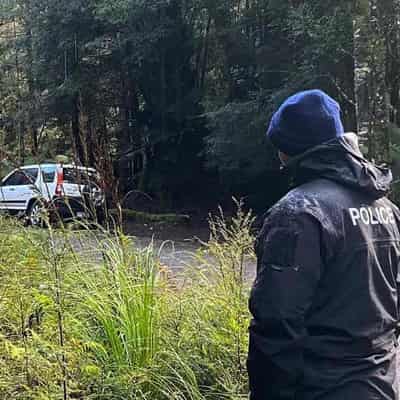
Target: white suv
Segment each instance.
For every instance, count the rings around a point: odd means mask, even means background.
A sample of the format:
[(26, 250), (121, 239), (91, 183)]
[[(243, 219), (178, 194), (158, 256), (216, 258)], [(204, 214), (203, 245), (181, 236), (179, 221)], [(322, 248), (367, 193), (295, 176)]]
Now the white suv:
[(62, 219), (77, 218), (96, 218), (100, 220), (104, 214), (105, 200), (104, 192), (101, 188), (99, 176), (93, 168), (86, 168), (70, 164), (40, 164), (20, 167), (13, 171), (0, 181), (0, 211), (26, 216), (29, 223), (33, 225), (39, 225), (43, 223), (43, 212), (48, 213), (52, 219), (57, 217)]

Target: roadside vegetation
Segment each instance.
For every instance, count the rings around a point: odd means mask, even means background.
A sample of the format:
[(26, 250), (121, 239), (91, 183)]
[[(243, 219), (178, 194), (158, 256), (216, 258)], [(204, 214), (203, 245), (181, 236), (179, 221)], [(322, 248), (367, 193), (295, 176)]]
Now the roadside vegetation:
[(250, 234), (251, 216), (240, 209), (237, 214), (228, 224), (222, 214), (210, 220), (211, 238), (193, 257), (193, 265), (188, 265), (182, 274), (173, 273), (159, 263), (152, 247), (140, 250), (135, 249), (134, 239), (117, 232), (112, 235), (97, 231), (81, 230), (77, 233), (67, 229), (28, 229), (13, 220), (0, 219), (0, 399), (146, 399), (150, 400), (173, 399), (247, 399), (245, 364), (248, 320), (247, 303), (249, 287), (244, 266), (246, 258), (253, 257), (253, 239)]

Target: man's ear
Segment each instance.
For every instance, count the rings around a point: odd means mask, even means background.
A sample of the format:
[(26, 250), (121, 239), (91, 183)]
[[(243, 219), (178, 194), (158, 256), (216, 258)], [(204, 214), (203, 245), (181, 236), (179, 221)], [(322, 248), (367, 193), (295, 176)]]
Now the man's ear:
[(288, 155), (280, 151), (279, 150), (278, 155), (280, 160), (283, 165), (285, 166), (288, 162), (290, 158)]

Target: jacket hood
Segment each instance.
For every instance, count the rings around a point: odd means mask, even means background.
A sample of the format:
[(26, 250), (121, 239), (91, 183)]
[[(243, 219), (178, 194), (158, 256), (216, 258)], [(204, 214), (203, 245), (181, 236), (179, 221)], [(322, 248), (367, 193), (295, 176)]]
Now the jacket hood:
[(391, 184), (393, 179), (391, 171), (389, 169), (377, 166), (365, 159), (359, 148), (357, 135), (353, 133), (347, 133), (343, 135), (315, 147), (298, 156), (291, 159), (286, 167), (295, 180), (296, 185), (305, 183), (315, 179), (328, 179), (362, 192), (376, 199), (386, 196), (390, 190)]

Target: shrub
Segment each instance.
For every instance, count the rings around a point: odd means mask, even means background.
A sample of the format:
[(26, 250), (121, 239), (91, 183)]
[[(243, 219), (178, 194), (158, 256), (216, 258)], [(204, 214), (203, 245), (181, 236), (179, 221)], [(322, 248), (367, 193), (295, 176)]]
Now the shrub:
[(0, 398), (25, 399), (100, 399), (175, 400), (238, 399), (246, 397), (247, 387), (245, 368), (248, 318), (247, 306), (248, 286), (245, 267), (248, 259), (254, 257), (249, 229), (252, 222), (251, 215), (243, 212), (240, 203), (238, 215), (228, 224), (222, 214), (210, 220), (211, 238), (192, 258), (193, 262), (182, 275), (173, 275), (156, 259), (152, 246), (137, 250), (132, 239), (119, 232), (112, 235), (100, 231), (37, 230), (25, 228), (15, 222), (0, 218)]

